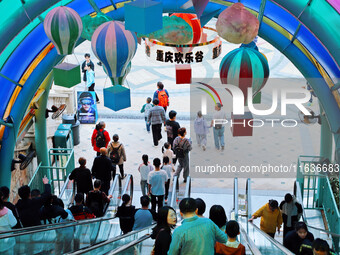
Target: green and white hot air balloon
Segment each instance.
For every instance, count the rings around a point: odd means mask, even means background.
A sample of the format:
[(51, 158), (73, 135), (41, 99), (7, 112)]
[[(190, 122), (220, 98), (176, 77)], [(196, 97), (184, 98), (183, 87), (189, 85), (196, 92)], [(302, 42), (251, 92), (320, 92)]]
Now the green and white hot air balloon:
[(45, 32), (48, 37), (53, 43), (56, 48), (59, 55), (65, 55), (72, 54), (76, 43), (82, 32), (83, 27), (81, 19), (78, 13), (72, 9), (68, 7), (64, 6), (60, 6), (53, 9), (46, 15), (44, 22), (44, 28)]

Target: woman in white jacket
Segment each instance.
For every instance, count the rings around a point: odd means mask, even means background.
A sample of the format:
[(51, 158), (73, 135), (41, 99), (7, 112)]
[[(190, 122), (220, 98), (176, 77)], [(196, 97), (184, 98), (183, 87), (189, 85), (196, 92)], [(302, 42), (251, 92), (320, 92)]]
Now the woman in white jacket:
[[(15, 226), (17, 223), (17, 221), (13, 214), (11, 210), (4, 206), (3, 198), (3, 194), (0, 190), (0, 232), (11, 230), (11, 228)], [(11, 238), (0, 239), (0, 254), (6, 255), (10, 255), (14, 254), (14, 247), (16, 243), (15, 241), (15, 237), (11, 237)]]

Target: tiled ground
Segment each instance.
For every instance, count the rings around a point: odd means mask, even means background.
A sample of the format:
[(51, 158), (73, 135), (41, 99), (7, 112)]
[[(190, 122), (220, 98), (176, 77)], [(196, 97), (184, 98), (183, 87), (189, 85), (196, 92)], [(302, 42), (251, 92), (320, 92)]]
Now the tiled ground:
[[(126, 172), (134, 175), (137, 184), (135, 189), (139, 189), (139, 176), (137, 168), (141, 161), (142, 154), (147, 153), (152, 158), (161, 156), (160, 148), (152, 148), (152, 138), (145, 130), (144, 122), (139, 111), (148, 96), (152, 96), (155, 89), (157, 81), (162, 81), (170, 94), (170, 109), (174, 109), (178, 112), (178, 116), (181, 126), (190, 127), (188, 119), (190, 110), (190, 85), (175, 85), (175, 66), (163, 64), (159, 65), (149, 61), (145, 55), (143, 45), (139, 45), (137, 52), (132, 61), (132, 68), (130, 73), (127, 77), (127, 84), (131, 90), (131, 107), (116, 113), (103, 106), (103, 96), (102, 89), (111, 85), (102, 68), (96, 65), (96, 90), (102, 103), (98, 105), (100, 120), (106, 120), (107, 128), (111, 136), (117, 132), (126, 148), (128, 160), (125, 165)], [(227, 143), (225, 153), (228, 163), (240, 163), (249, 165), (268, 162), (274, 164), (278, 164), (283, 161), (289, 163), (295, 163), (299, 154), (315, 155), (319, 152), (319, 125), (309, 126), (301, 125), (288, 131), (281, 128), (264, 128), (255, 130), (253, 137), (242, 138), (232, 137), (229, 129), (225, 133)], [(268, 57), (270, 69), (270, 78), (303, 78), (300, 73), (280, 52), (263, 40), (259, 39), (258, 45), (261, 52)], [(253, 178), (253, 188), (270, 195), (274, 191), (292, 191), (294, 178), (279, 178)], [(193, 78), (219, 77), (219, 62), (226, 53), (239, 46), (223, 42), (222, 53), (217, 61), (206, 61), (202, 64), (196, 64), (192, 65)], [(232, 178), (221, 178), (217, 179), (205, 178), (193, 178), (193, 188), (195, 192), (204, 193), (221, 193), (222, 189), (232, 189)], [(91, 148), (90, 138), (95, 125), (81, 125), (80, 129), (81, 139), (81, 144), (75, 147), (76, 158), (84, 155), (88, 160), (88, 164), (90, 168), (95, 154)], [(75, 49), (75, 55), (78, 60), (73, 56), (68, 57), (68, 62), (81, 62), (85, 52), (90, 52), (94, 63), (98, 62), (92, 52), (90, 42), (85, 42)], [(263, 104), (268, 105), (271, 99), (270, 91), (272, 84), (263, 89)], [(208, 146), (205, 157), (215, 153), (212, 142), (211, 132), (208, 136)], [(288, 117), (297, 119), (297, 111), (290, 111)], [(245, 179), (240, 179), (240, 188), (245, 188)], [(76, 90), (84, 90), (84, 83), (75, 87)], [(199, 149), (195, 147), (192, 153), (196, 153)], [(318, 106), (314, 104), (313, 108)]]

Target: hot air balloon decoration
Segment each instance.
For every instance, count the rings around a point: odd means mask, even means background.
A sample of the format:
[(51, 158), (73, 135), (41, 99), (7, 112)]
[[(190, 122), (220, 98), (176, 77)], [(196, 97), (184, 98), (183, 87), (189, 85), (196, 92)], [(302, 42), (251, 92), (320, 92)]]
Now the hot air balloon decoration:
[[(44, 20), (44, 29), (47, 36), (53, 43), (59, 55), (65, 55), (72, 54), (74, 50), (76, 43), (80, 36), (82, 32), (83, 27), (81, 19), (77, 12), (70, 8), (65, 6), (61, 6), (53, 9), (47, 14)], [(66, 63), (62, 63), (54, 67), (54, 83), (57, 85), (69, 88), (72, 87), (81, 82), (80, 67), (81, 66), (77, 65)]]
[(231, 84), (239, 87), (242, 91), (244, 95), (246, 104), (247, 100), (247, 91), (248, 87), (252, 87), (253, 95), (251, 95), (253, 99), (260, 91), (265, 85), (269, 76), (269, 69), (268, 62), (264, 56), (259, 52), (254, 49), (245, 47), (241, 47), (234, 50), (230, 52), (222, 59), (219, 70), (220, 70), (220, 77), (222, 84)]
[(56, 48), (59, 55), (64, 55), (73, 54), (74, 48), (77, 41), (82, 33), (83, 27), (81, 19), (78, 13), (72, 9), (68, 7), (64, 6), (60, 6), (53, 9), (47, 14), (44, 20), (44, 28), (45, 32), (48, 37), (53, 43)]
[(258, 33), (259, 27), (259, 22), (255, 15), (248, 11), (243, 4), (238, 2), (225, 9), (224, 11), (220, 13), (218, 19), (216, 23), (216, 28), (220, 37), (231, 43), (240, 44), (238, 43), (248, 44), (252, 42)]
[[(131, 106), (130, 97), (130, 90), (122, 85), (124, 84), (116, 84), (119, 82), (119, 78), (124, 76), (130, 63), (136, 52), (137, 46), (137, 38), (134, 32), (126, 30), (123, 23), (118, 21), (111, 21), (101, 24), (95, 31), (92, 37), (91, 44), (93, 52), (102, 63), (105, 71), (109, 77), (113, 86), (104, 89), (104, 106), (105, 106), (115, 111), (126, 108)], [(121, 83), (124, 81), (121, 78)]]

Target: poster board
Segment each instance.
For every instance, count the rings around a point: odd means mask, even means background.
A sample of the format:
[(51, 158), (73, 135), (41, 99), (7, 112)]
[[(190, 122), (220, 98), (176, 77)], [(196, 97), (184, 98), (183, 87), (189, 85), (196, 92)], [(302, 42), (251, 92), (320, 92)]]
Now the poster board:
[(97, 122), (98, 116), (96, 101), (96, 97), (95, 92), (91, 91), (78, 91), (77, 94), (77, 110), (78, 120), (79, 120), (81, 124), (94, 124)]

